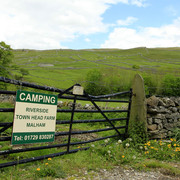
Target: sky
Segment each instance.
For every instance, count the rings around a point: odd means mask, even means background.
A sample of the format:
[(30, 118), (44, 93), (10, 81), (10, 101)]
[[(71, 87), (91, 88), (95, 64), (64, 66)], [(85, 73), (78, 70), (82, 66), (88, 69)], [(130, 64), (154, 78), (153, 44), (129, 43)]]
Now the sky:
[(104, 48), (111, 48), (126, 49), (138, 47), (146, 47), (150, 48), (161, 47), (180, 47), (180, 0), (0, 0), (0, 41), (3, 41), (14, 49), (35, 49), (39, 50), (52, 49), (81, 49)]

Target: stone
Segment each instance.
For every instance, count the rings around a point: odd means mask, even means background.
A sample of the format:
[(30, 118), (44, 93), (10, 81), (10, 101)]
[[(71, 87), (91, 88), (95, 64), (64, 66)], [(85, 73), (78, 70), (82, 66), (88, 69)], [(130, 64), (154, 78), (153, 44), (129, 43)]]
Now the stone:
[(146, 100), (147, 105), (151, 106), (152, 107), (156, 107), (158, 105), (159, 101), (159, 100), (156, 96), (152, 96)]
[(160, 119), (165, 119), (165, 115), (163, 114), (157, 114), (155, 117), (155, 118)]
[(166, 105), (160, 98), (159, 101), (158, 106), (165, 106)]
[(170, 107), (172, 108), (168, 108), (173, 112), (174, 112), (174, 113), (178, 111), (178, 108), (174, 107)]
[(165, 133), (159, 133), (157, 134), (152, 136), (151, 138), (154, 139), (161, 139), (165, 138), (167, 134)]
[(151, 117), (147, 119), (148, 124), (151, 125), (153, 124), (153, 119)]
[(166, 105), (166, 107), (172, 106), (175, 107), (175, 103), (169, 98), (163, 98), (163, 101)]
[(133, 93), (131, 107), (129, 123), (129, 129), (134, 128), (134, 124), (137, 123), (141, 123), (143, 124), (143, 128), (142, 131), (146, 132), (147, 130), (147, 108), (145, 92), (144, 85), (144, 81), (142, 77), (138, 74), (136, 74), (132, 83), (132, 87)]
[(157, 124), (151, 124), (153, 125), (148, 125), (148, 130), (153, 131), (157, 130), (157, 126), (158, 128)]
[(153, 114), (157, 114), (158, 113), (157, 109), (152, 108), (148, 108), (147, 111), (149, 113)]
[(166, 108), (162, 106), (159, 106), (159, 108), (158, 112), (161, 113), (165, 113), (163, 114), (167, 113), (171, 113), (169, 112), (171, 111)]
[(156, 119), (155, 117), (154, 122), (154, 123), (158, 124), (162, 123), (162, 120), (160, 119)]
[(164, 129), (165, 128), (168, 130), (172, 130), (174, 128), (175, 124), (171, 123), (168, 123), (164, 125)]
[(158, 126), (158, 130), (161, 130), (163, 128), (163, 124), (161, 123), (159, 123)]

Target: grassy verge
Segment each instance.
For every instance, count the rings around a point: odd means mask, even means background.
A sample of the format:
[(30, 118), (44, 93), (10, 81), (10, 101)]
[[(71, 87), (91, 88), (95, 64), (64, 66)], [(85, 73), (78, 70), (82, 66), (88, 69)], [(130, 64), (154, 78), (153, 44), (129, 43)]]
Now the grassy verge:
[[(93, 177), (93, 172), (97, 172), (101, 169), (105, 169), (110, 170), (115, 166), (129, 166), (141, 171), (141, 170), (146, 171), (159, 169), (163, 174), (180, 177), (180, 166), (179, 162), (180, 158), (180, 145), (175, 139), (171, 139), (168, 141), (149, 141), (144, 144), (134, 144), (130, 138), (122, 142), (121, 140), (107, 140), (91, 144), (90, 145), (90, 149), (85, 151), (80, 150), (82, 146), (78, 146), (79, 152), (54, 158), (49, 158), (45, 160), (39, 161), (33, 163), (29, 163), (6, 168), (0, 170), (1, 174), (0, 179), (19, 179), (20, 176), (23, 179), (50, 179), (70, 177), (75, 180), (78, 177)], [(32, 156), (31, 152), (28, 156)], [(9, 159), (11, 157), (5, 157)]]

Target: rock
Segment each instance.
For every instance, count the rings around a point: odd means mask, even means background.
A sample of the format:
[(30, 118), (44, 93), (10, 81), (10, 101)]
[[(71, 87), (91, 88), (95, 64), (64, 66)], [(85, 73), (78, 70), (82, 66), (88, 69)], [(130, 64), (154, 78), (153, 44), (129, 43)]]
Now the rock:
[(153, 114), (157, 114), (158, 113), (157, 109), (152, 108), (148, 108), (147, 111), (149, 113)]
[(147, 121), (149, 125), (152, 125), (153, 124), (153, 120), (150, 116), (150, 119), (149, 117)]
[(160, 119), (165, 119), (165, 115), (163, 114), (157, 114), (155, 117), (155, 118)]
[(166, 105), (160, 98), (159, 101), (158, 106), (165, 106)]
[(148, 125), (148, 130), (153, 131), (157, 130), (157, 126), (158, 128), (157, 124), (151, 124), (153, 125)]
[(174, 107), (170, 107), (169, 109), (173, 112), (174, 112), (174, 113), (178, 111), (178, 108)]
[(151, 106), (152, 107), (156, 107), (158, 105), (159, 101), (159, 100), (156, 96), (152, 96), (146, 100), (147, 105)]
[(84, 109), (88, 109), (91, 105), (89, 104), (85, 104)]
[(166, 107), (172, 106), (175, 107), (175, 103), (169, 98), (163, 98), (163, 101), (166, 105)]
[(161, 123), (159, 123), (158, 126), (158, 130), (161, 130), (163, 128), (163, 124)]
[(172, 130), (174, 128), (175, 124), (171, 123), (168, 123), (164, 125), (164, 129), (165, 128), (168, 130)]
[(162, 120), (160, 119), (156, 119), (155, 117), (154, 122), (154, 123), (158, 124), (162, 123)]

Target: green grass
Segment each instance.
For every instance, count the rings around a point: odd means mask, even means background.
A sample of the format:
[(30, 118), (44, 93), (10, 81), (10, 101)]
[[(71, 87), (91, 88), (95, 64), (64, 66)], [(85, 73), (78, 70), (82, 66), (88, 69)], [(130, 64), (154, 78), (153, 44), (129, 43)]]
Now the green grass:
[[(14, 51), (14, 58), (13, 63), (18, 65), (21, 68), (28, 69), (30, 74), (24, 77), (25, 81), (33, 82), (39, 84), (57, 87), (63, 89), (67, 88), (76, 83), (84, 85), (85, 78), (89, 70), (94, 69), (101, 69), (101, 70), (107, 78), (110, 72), (115, 72), (115, 76), (119, 78), (119, 82), (121, 86), (125, 85), (120, 83), (127, 83), (123, 80), (120, 79), (128, 76), (128, 84), (130, 80), (131, 82), (134, 74), (139, 73), (143, 75), (145, 73), (151, 74), (153, 76), (157, 76), (159, 81), (165, 74), (169, 74), (176, 75), (180, 74), (180, 48), (135, 48), (133, 49), (124, 50), (116, 49), (108, 49), (86, 50), (46, 50), (42, 51), (30, 50), (18, 50)], [(53, 66), (47, 66), (41, 67), (41, 64), (49, 64)], [(138, 66), (140, 69), (134, 69), (133, 66)], [(15, 69), (12, 73), (16, 74)]]
[[(150, 141), (145, 144), (134, 144), (130, 138), (125, 141), (109, 140), (93, 143), (91, 143), (89, 150), (84, 151), (80, 151), (74, 154), (70, 154), (62, 156), (39, 161), (36, 162), (18, 165), (17, 166), (0, 169), (0, 179), (17, 179), (20, 177), (23, 179), (48, 179), (63, 178), (71, 176), (72, 179), (85, 177), (93, 179), (96, 173), (98, 173), (100, 169), (104, 169), (111, 170), (115, 166), (120, 166), (126, 168), (126, 169), (132, 167), (139, 171), (154, 171), (159, 170), (162, 174), (171, 176), (176, 178), (180, 177), (180, 166), (179, 162), (180, 158), (180, 155), (178, 151), (174, 151), (179, 146), (177, 143), (175, 147), (171, 146), (172, 147), (165, 150), (167, 154), (173, 151), (174, 155), (173, 158), (169, 156), (169, 158), (165, 160), (160, 160), (154, 157), (154, 152), (146, 154), (146, 149), (143, 147), (147, 144), (153, 144), (160, 147), (163, 145), (160, 145), (161, 141)], [(174, 138), (171, 143), (172, 145), (176, 142)], [(34, 155), (32, 151), (29, 155), (30, 156)], [(21, 158), (20, 154), (16, 159)], [(79, 149), (84, 146), (78, 146)], [(167, 146), (166, 142), (163, 146)], [(13, 157), (7, 157), (10, 159)]]

